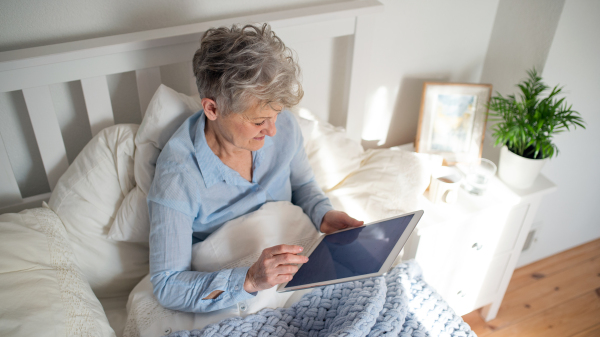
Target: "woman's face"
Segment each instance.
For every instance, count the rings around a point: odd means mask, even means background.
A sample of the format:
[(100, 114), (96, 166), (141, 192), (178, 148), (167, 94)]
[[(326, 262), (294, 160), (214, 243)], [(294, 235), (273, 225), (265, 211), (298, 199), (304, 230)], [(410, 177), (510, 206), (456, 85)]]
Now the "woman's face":
[(231, 113), (224, 117), (220, 116), (216, 120), (217, 127), (222, 136), (233, 145), (241, 149), (252, 151), (256, 151), (264, 146), (265, 136), (273, 137), (276, 133), (276, 128), (275, 123), (278, 115), (282, 109), (278, 106), (256, 104), (242, 113)]

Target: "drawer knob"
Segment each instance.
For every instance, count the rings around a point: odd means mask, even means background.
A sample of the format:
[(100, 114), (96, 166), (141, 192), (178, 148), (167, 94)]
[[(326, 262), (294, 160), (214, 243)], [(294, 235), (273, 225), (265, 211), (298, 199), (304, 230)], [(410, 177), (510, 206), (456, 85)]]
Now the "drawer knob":
[(474, 243), (472, 246), (472, 248), (473, 248), (479, 251), (480, 250), (481, 250), (483, 246), (482, 245), (478, 243)]

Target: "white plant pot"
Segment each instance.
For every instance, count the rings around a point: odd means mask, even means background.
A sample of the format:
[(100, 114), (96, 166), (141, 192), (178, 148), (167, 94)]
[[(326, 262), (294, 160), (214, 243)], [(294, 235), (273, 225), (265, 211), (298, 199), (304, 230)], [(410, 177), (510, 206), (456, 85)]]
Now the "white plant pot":
[(508, 185), (517, 189), (525, 189), (531, 187), (539, 174), (541, 170), (548, 160), (548, 158), (544, 159), (531, 159), (520, 156), (508, 150), (507, 146), (503, 146), (500, 153), (500, 156), (498, 172), (499, 177)]

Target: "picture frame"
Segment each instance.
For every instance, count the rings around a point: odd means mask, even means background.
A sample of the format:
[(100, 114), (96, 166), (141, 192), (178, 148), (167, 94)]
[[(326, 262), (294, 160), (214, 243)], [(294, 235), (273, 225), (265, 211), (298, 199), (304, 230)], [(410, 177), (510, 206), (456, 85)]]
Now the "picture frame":
[(446, 165), (471, 162), (481, 158), (487, 120), (488, 104), (492, 94), (492, 85), (488, 84), (454, 83), (424, 82), (415, 147), (415, 152), (438, 154), (442, 156)]

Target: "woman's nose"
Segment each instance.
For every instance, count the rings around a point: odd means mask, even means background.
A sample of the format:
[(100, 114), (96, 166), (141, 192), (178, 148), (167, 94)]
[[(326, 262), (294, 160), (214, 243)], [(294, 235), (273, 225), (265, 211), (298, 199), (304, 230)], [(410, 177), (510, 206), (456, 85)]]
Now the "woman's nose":
[(273, 137), (276, 133), (276, 128), (275, 121), (269, 121), (266, 126), (265, 130), (265, 134), (270, 137)]

